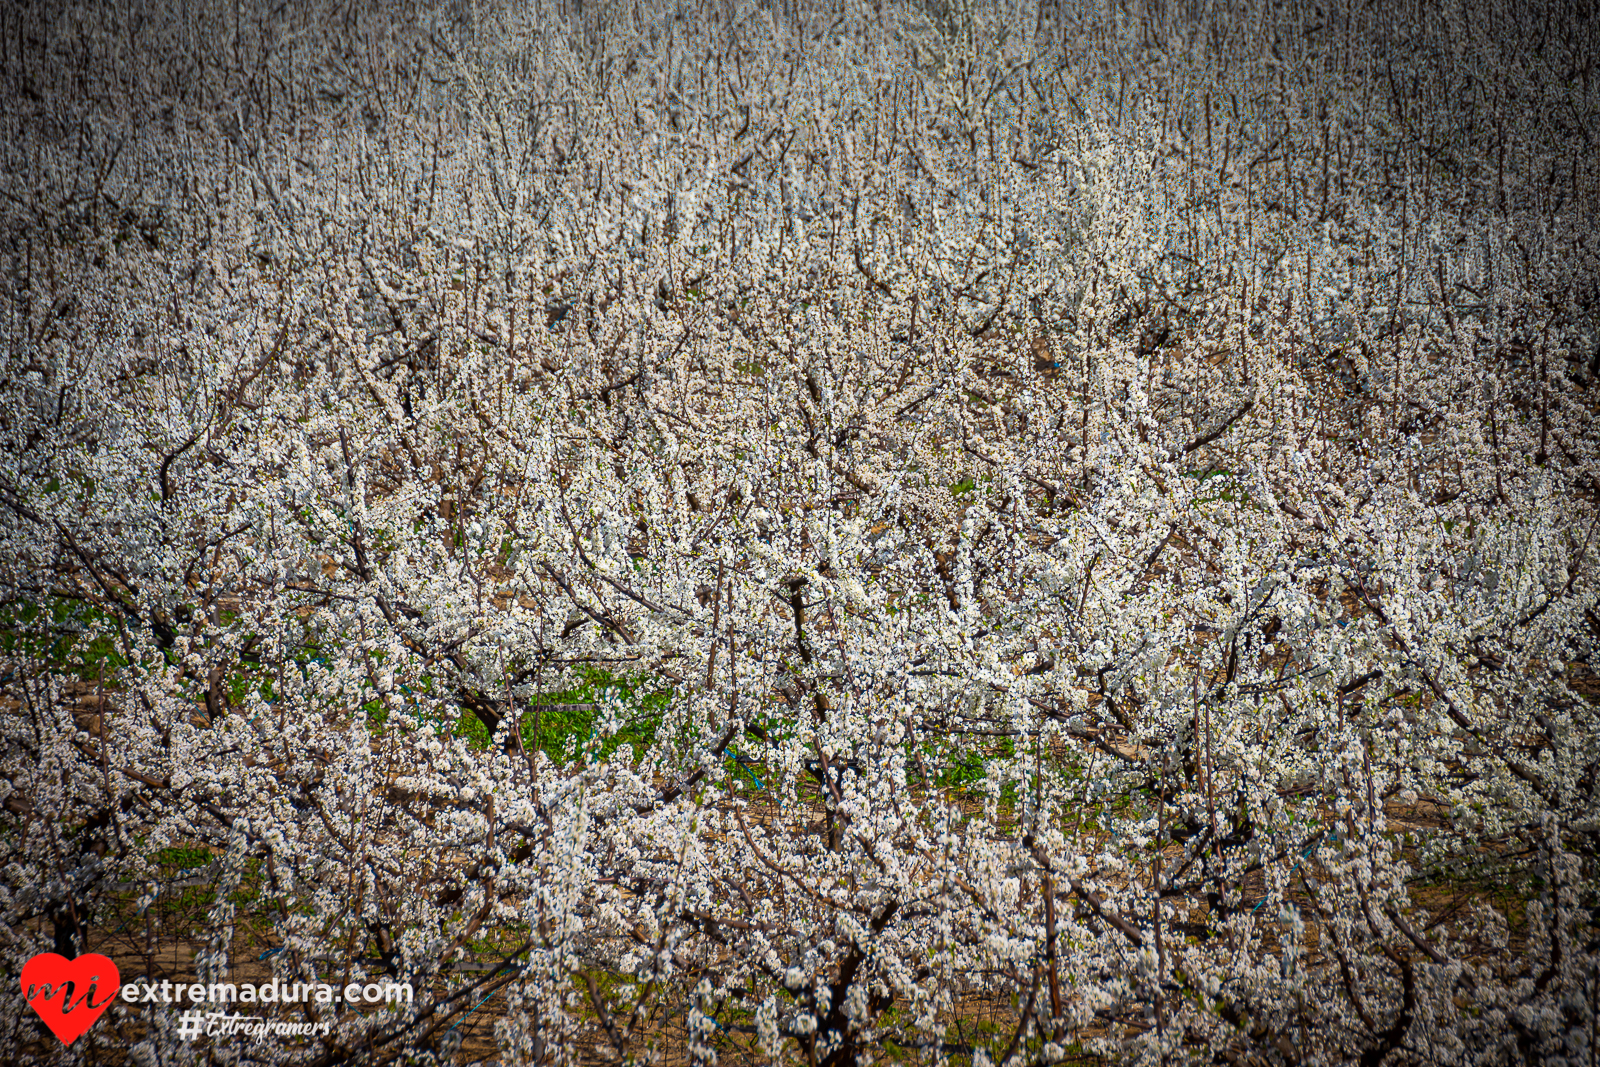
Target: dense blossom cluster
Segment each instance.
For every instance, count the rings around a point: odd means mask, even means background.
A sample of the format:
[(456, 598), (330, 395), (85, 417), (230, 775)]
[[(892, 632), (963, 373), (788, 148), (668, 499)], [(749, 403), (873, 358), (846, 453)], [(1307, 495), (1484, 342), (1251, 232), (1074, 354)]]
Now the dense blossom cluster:
[[(181, 1041), (170, 1010), (118, 1004), (73, 1048), (53, 1044), (18, 998), (0, 1001), (0, 1043), (49, 1061), (130, 1048), (132, 1062), (457, 1062), (463, 1024), (492, 997), (496, 1062), (1049, 1063), (1591, 1063), (1600, 995), (1600, 678), (1596, 678), (1600, 277), (1596, 26), (1522, 4), (1251, 5), (1223, 14), (1170, 4), (858, 3), (210, 4), (162, 11), (19, 9), (4, 23), (1, 414), (0, 959), (11, 976), (37, 951), (101, 951), (130, 925), (193, 948), (195, 981), (217, 981), (254, 960), (283, 981), (411, 981), (412, 1005), (280, 1007), (332, 1025), (325, 1037), (273, 1047)], [(192, 929), (154, 930), (176, 847), (206, 852), (204, 920)], [(600, 669), (593, 722), (548, 744), (542, 709)]]

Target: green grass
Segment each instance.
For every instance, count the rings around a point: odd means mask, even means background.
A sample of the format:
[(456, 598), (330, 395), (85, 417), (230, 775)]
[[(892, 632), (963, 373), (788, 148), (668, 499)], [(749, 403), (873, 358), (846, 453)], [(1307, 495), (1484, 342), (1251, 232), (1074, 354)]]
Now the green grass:
[[(639, 750), (654, 744), (662, 717), (674, 694), (646, 676), (616, 674), (595, 666), (577, 670), (580, 681), (575, 687), (533, 695), (530, 704), (596, 706), (525, 713), (519, 723), (525, 748), (543, 750), (556, 764), (565, 765), (593, 741), (591, 757), (605, 759), (625, 743)], [(0, 653), (32, 661), (50, 675), (85, 682), (106, 682), (129, 661), (118, 651), (117, 619), (109, 612), (75, 599), (53, 597), (42, 600), (18, 600), (0, 605)], [(278, 698), (271, 673), (254, 656), (242, 659), (223, 682), (232, 705), (242, 706), (253, 691), (270, 704)], [(328, 647), (343, 640), (307, 631), (288, 657), (303, 676), (328, 661)], [(601, 698), (610, 689), (631, 709), (622, 727), (609, 736), (599, 736)], [(448, 729), (480, 750), (489, 744), (489, 731), (473, 713), (464, 709)], [(360, 705), (370, 729), (383, 729), (389, 714), (382, 701), (374, 699)], [(433, 678), (425, 676), (402, 690), (433, 693)], [(385, 660), (381, 649), (371, 653), (377, 664)], [(197, 690), (187, 695), (197, 704), (204, 696)]]
[(81, 681), (96, 681), (126, 665), (128, 661), (119, 653), (112, 629), (116, 622), (109, 613), (83, 602), (59, 597), (44, 602), (16, 601), (0, 605), (0, 651), (9, 656), (23, 657), (47, 664), (53, 673)]
[(215, 857), (210, 849), (201, 846), (187, 847), (166, 847), (158, 851), (155, 858), (158, 864), (183, 869), (208, 866)]
[[(589, 707), (524, 712), (519, 723), (523, 747), (528, 751), (540, 750), (557, 765), (565, 765), (594, 741), (591, 758), (607, 759), (623, 744), (631, 744), (636, 751), (655, 743), (662, 716), (674, 695), (670, 689), (657, 688), (652, 679), (641, 675), (619, 675), (598, 667), (578, 668), (582, 683), (572, 688), (536, 694), (527, 702), (542, 705), (593, 705)], [(619, 730), (608, 736), (599, 736), (602, 695), (608, 690), (615, 690), (633, 713)], [(472, 711), (463, 709), (453, 728), (453, 735), (467, 739), (474, 748), (485, 749), (492, 740), (488, 728)]]

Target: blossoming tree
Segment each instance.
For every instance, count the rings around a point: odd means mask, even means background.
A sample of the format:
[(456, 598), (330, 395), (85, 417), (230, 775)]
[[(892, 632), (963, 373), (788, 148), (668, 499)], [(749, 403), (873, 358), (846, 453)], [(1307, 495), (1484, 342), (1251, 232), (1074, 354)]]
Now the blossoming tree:
[(4, 449), (3, 949), (8, 974), (37, 952), (108, 952), (130, 976), (411, 982), (415, 1000), (373, 1011), (322, 1001), (261, 1009), (330, 1025), (327, 1035), (274, 1047), (181, 1038), (171, 1008), (118, 1004), (76, 1045), (57, 1045), (17, 997), (0, 1007), (2, 1039), (41, 1061), (127, 1055), (138, 1062), (866, 1062), (1581, 1063), (1596, 1046), (1600, 733), (1596, 727), (1596, 290), (1593, 27), (1507, 4), (1410, 12), (1263, 6), (1225, 17), (1150, 6), (802, 3), (288, 7), (192, 4), (186, 13), (20, 10), (6, 22)]

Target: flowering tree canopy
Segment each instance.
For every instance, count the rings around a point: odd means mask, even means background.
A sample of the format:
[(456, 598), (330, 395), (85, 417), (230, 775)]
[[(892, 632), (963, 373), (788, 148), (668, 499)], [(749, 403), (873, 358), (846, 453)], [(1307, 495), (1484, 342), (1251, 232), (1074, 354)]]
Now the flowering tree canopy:
[(60, 1046), (18, 997), (0, 1001), (0, 1045), (59, 1062), (960, 1064), (1132, 1063), (1365, 1064), (1590, 1063), (1600, 1034), (1600, 606), (1600, 391), (1600, 92), (1595, 21), (1528, 4), (1280, 5), (842, 3), (190, 4), (160, 10), (18, 8), (5, 14), (1, 112), (0, 627), (0, 955), (11, 982), (36, 952), (106, 952), (128, 977), (412, 983), (412, 1003), (260, 1005), (328, 1032), (279, 1045), (181, 1037), (171, 1007), (118, 1003), (77, 1044)]

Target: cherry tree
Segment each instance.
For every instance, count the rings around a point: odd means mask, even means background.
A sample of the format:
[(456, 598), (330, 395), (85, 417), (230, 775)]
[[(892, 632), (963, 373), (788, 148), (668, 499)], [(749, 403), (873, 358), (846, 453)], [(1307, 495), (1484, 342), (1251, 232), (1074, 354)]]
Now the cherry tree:
[[(7, 24), (6, 325), (4, 429), (5, 959), (110, 950), (129, 978), (160, 942), (192, 949), (195, 980), (409, 981), (415, 1001), (368, 1011), (322, 1002), (262, 1010), (331, 1024), (327, 1036), (271, 1049), (181, 1040), (172, 1009), (118, 1004), (77, 1046), (53, 1046), (20, 1001), (0, 1011), (5, 1038), (42, 1060), (124, 1050), (137, 1062), (767, 1061), (839, 1067), (891, 1058), (982, 1064), (1201, 1059), (1241, 1063), (1579, 1062), (1596, 1041), (1596, 578), (1594, 165), (1586, 156), (1593, 40), (1522, 9), (1411, 13), (1263, 7), (1244, 19), (1142, 6), (788, 4), (250, 9), (196, 4), (188, 15), (21, 11)], [(205, 855), (197, 922), (157, 932), (176, 848)], [(575, 727), (552, 707), (575, 691), (588, 711)]]

